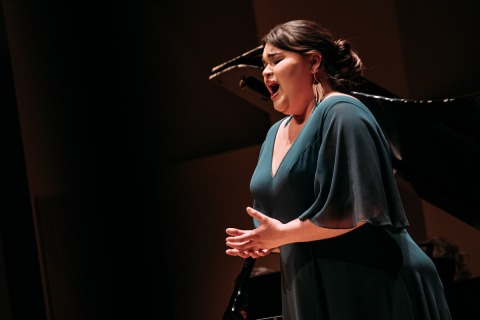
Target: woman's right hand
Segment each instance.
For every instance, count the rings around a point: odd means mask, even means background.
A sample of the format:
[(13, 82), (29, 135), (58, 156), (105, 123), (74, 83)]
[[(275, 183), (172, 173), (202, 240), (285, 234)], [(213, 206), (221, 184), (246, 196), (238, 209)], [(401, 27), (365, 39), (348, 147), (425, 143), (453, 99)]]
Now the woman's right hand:
[(271, 253), (271, 252), (275, 252), (279, 253), (279, 248), (271, 248), (273, 249), (254, 250), (256, 251), (250, 250), (246, 250), (230, 249), (226, 250), (226, 254), (233, 256), (238, 256), (244, 258), (252, 257), (254, 259), (265, 256)]

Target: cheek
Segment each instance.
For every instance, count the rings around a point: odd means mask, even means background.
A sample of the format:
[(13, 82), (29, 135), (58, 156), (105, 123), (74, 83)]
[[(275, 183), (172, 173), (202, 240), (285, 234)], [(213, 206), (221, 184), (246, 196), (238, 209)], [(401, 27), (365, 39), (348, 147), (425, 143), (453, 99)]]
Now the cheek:
[(298, 93), (302, 92), (308, 88), (309, 88), (310, 78), (314, 79), (313, 76), (305, 66), (304, 64), (300, 63), (292, 63), (282, 69), (282, 76), (287, 86), (286, 90)]
[(284, 70), (283, 74), (291, 79), (293, 79), (301, 77), (304, 73), (303, 66), (299, 63), (291, 62), (283, 68)]

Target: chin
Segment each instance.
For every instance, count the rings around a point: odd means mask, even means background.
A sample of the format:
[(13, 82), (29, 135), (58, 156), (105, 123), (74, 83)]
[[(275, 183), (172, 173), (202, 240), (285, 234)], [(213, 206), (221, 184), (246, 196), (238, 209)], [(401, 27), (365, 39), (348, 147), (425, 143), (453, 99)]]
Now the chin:
[(274, 101), (274, 109), (279, 112), (284, 113), (285, 113), (285, 112), (287, 108), (287, 106), (285, 106), (279, 103), (275, 103)]

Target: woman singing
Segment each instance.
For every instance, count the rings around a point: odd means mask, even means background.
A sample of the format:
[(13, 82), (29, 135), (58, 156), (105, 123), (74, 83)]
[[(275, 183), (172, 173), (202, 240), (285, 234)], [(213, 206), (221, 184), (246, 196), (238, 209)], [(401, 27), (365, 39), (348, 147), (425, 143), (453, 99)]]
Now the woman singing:
[(331, 33), (312, 22), (297, 20), (276, 26), (263, 39), (264, 82), (270, 91), (275, 109), (289, 116), (278, 122), (271, 127), (262, 146), (257, 166), (251, 181), (251, 191), (255, 200), (252, 208), (247, 208), (248, 214), (254, 218), (255, 230), (227, 229), (228, 255), (258, 258), (274, 251), (280, 252), (283, 316), (285, 320), (329, 319), (334, 320), (371, 319), (385, 320), (404, 319), (451, 319), (440, 280), (432, 262), (413, 241), (405, 229), (408, 225), (393, 175), (389, 146), (379, 126), (368, 108), (349, 93), (362, 72), (362, 62), (346, 40), (334, 40)]

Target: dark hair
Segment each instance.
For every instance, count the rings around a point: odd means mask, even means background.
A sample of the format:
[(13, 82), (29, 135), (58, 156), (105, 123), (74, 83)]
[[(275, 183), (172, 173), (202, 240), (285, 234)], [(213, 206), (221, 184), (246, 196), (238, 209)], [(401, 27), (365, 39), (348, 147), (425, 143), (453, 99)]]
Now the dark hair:
[(346, 40), (334, 40), (332, 33), (313, 22), (305, 20), (295, 20), (276, 26), (266, 35), (262, 38), (263, 44), (269, 43), (280, 49), (295, 52), (301, 54), (305, 54), (320, 53), (323, 58), (323, 63), (327, 77), (334, 89), (343, 92), (348, 93), (357, 85), (362, 78), (363, 65), (359, 57), (351, 48), (350, 43)]

